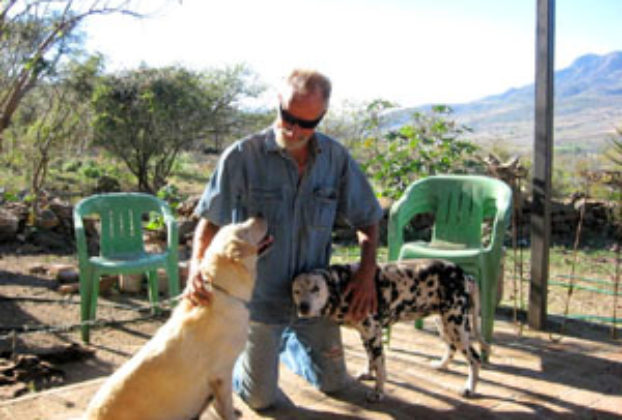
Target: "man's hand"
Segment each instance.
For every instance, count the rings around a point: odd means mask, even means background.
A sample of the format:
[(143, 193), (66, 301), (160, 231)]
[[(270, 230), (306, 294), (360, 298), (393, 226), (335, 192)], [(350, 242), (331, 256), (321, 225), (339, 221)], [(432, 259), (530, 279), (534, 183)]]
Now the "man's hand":
[(199, 269), (195, 267), (190, 269), (189, 275), (187, 281), (182, 297), (187, 299), (195, 306), (206, 306), (210, 304), (212, 297), (212, 293), (205, 288), (205, 281), (202, 276)]
[(206, 219), (202, 218), (199, 221), (195, 230), (193, 242), (193, 251), (189, 266), (189, 273), (185, 289), (181, 296), (188, 299), (194, 305), (208, 305), (211, 300), (212, 294), (205, 286), (205, 282), (210, 280), (203, 278), (199, 269), (200, 263), (207, 249), (213, 238), (220, 228)]
[(354, 273), (344, 292), (346, 296), (352, 292), (348, 313), (346, 315), (346, 321), (358, 322), (364, 319), (368, 314), (377, 312), (377, 298), (375, 282), (375, 267), (364, 269), (360, 265)]

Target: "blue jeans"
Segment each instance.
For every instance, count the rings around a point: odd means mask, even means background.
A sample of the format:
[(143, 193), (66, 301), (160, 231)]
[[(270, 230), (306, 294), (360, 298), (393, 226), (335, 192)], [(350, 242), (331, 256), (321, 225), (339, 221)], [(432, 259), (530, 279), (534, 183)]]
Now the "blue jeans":
[(339, 390), (345, 385), (347, 377), (340, 331), (339, 327), (331, 321), (321, 318), (309, 320), (298, 320), (292, 324), (268, 324), (251, 322), (246, 346), (235, 365), (233, 375), (233, 388), (250, 407), (256, 410), (269, 407), (275, 402), (277, 394), (279, 359), (290, 369), (324, 392), (330, 393)]

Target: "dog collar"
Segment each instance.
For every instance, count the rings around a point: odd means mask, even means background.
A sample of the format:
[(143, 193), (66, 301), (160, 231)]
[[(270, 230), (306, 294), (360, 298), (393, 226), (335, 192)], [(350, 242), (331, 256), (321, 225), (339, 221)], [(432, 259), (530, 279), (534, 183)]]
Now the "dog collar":
[(215, 283), (211, 282), (212, 283), (209, 283), (212, 288), (217, 290), (221, 292), (238, 301), (248, 308), (249, 303), (250, 302), (240, 297), (236, 296), (232, 294), (227, 290), (221, 286), (220, 286)]

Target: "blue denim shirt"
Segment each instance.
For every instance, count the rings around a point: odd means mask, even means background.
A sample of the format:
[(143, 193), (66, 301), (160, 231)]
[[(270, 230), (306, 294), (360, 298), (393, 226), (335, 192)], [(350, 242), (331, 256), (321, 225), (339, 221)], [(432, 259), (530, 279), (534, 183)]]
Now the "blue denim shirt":
[(311, 140), (312, 152), (309, 164), (300, 181), (296, 163), (288, 154), (278, 147), (273, 128), (264, 131), (234, 143), (224, 151), (194, 213), (220, 226), (256, 215), (266, 218), (274, 241), (272, 249), (258, 259), (257, 276), (254, 293), (250, 303), (251, 320), (267, 323), (281, 323), (291, 321), (295, 315), (291, 294), (291, 281), (296, 274), (329, 264), (332, 228), (337, 217), (355, 227), (363, 227), (378, 223), (383, 213), (366, 177), (343, 145), (317, 131)]

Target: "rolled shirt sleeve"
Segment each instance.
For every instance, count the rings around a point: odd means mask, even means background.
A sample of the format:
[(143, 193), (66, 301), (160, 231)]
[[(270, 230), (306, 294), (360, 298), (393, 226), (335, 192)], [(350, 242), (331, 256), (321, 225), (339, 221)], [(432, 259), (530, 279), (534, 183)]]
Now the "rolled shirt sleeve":
[(197, 216), (205, 218), (209, 220), (216, 225), (221, 226), (234, 222), (239, 222), (246, 218), (243, 198), (245, 195), (245, 185), (240, 144), (238, 141), (223, 152), (213, 173), (194, 212)]

